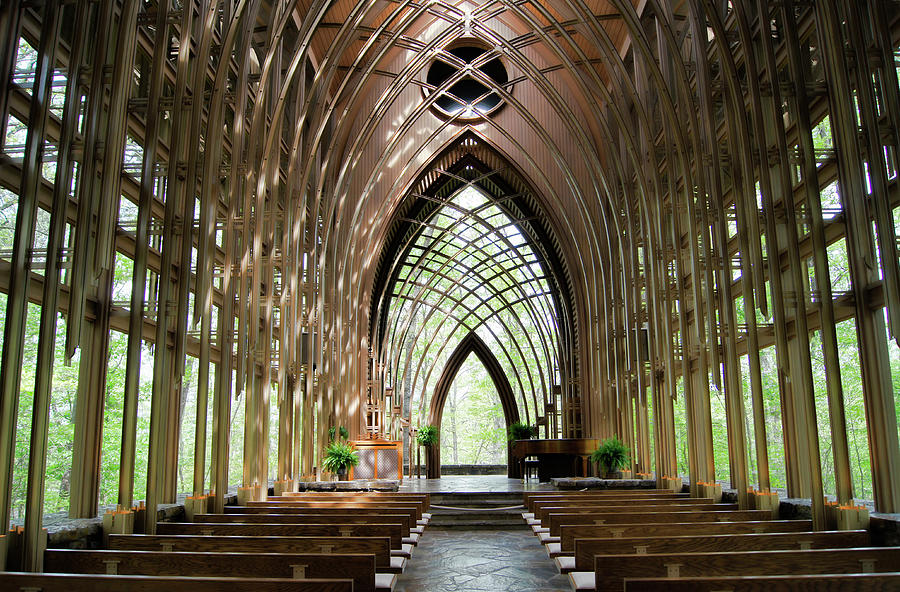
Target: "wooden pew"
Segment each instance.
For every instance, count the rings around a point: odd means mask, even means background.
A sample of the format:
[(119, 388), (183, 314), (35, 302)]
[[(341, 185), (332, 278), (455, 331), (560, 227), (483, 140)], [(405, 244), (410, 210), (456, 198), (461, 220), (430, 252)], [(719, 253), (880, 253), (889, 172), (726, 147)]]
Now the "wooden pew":
[(402, 543), (402, 533), (399, 524), (256, 524), (238, 523), (226, 524), (204, 523), (161, 523), (157, 524), (157, 534), (229, 535), (234, 536), (324, 536), (339, 537), (370, 536), (390, 538), (392, 552), (408, 557), (412, 550), (412, 545)]
[(384, 514), (380, 512), (376, 514), (345, 512), (328, 514), (314, 513), (286, 513), (210, 514), (195, 514), (193, 521), (197, 523), (265, 523), (288, 524), (321, 523), (364, 524), (369, 523), (392, 524), (400, 524), (404, 536), (408, 536), (410, 532), (409, 516), (405, 514)]
[(626, 538), (676, 536), (689, 536), (705, 534), (737, 534), (812, 531), (812, 524), (811, 520), (767, 520), (760, 521), (710, 522), (670, 523), (613, 524), (605, 525), (566, 525), (561, 527), (561, 542), (563, 549), (574, 552), (574, 538)]
[(617, 491), (579, 491), (560, 493), (562, 492), (525, 492), (523, 497), (525, 506), (529, 511), (533, 511), (534, 504), (537, 500), (554, 499), (604, 498), (629, 500), (636, 499), (659, 499), (663, 498), (682, 499), (692, 499), (688, 493), (674, 493), (669, 490), (640, 490), (640, 493), (621, 490)]
[(364, 510), (341, 508), (311, 508), (279, 504), (277, 505), (225, 506), (225, 514), (289, 514), (344, 515), (350, 514), (357, 515), (365, 515), (370, 513), (382, 515), (404, 515), (409, 517), (410, 532), (423, 533), (428, 520), (417, 520), (414, 513), (408, 508), (389, 505), (369, 510)]
[(711, 498), (693, 498), (669, 496), (663, 497), (644, 496), (637, 498), (602, 496), (581, 496), (577, 498), (562, 498), (558, 497), (546, 498), (532, 498), (530, 505), (522, 515), (529, 525), (534, 525), (540, 521), (537, 515), (543, 507), (577, 507), (587, 505), (598, 507), (619, 506), (641, 507), (652, 506), (666, 506), (670, 505), (687, 506), (705, 505), (716, 503)]
[(265, 578), (201, 578), (166, 576), (91, 575), (79, 574), (44, 574), (13, 572), (0, 572), (0, 589), (5, 591), (78, 592), (218, 592), (225, 590), (232, 592), (353, 592), (353, 583), (351, 579), (312, 580)]
[(275, 501), (284, 499), (303, 498), (321, 498), (325, 499), (350, 498), (356, 499), (363, 498), (369, 498), (377, 500), (409, 500), (424, 503), (426, 509), (428, 509), (430, 502), (430, 494), (426, 493), (392, 492), (379, 492), (375, 491), (367, 492), (362, 491), (358, 492), (342, 491), (325, 492), (309, 491), (303, 492), (285, 492), (280, 496), (269, 496), (268, 499)]
[(549, 534), (553, 537), (559, 537), (561, 525), (572, 524), (586, 524), (593, 523), (597, 525), (618, 524), (641, 524), (664, 523), (717, 522), (755, 521), (766, 521), (771, 519), (771, 512), (767, 510), (734, 510), (736, 511), (674, 512), (666, 512), (646, 513), (642, 512), (600, 513), (550, 513), (548, 519)]
[(380, 509), (378, 513), (347, 511), (340, 513), (322, 513), (318, 511), (296, 514), (287, 513), (283, 514), (203, 514), (195, 515), (194, 521), (198, 523), (270, 523), (293, 524), (399, 524), (402, 533), (401, 543), (417, 546), (422, 532), (418, 527), (411, 527), (409, 514), (382, 514)]
[(362, 501), (380, 503), (387, 505), (408, 504), (415, 504), (421, 507), (421, 515), (417, 520), (423, 520), (426, 525), (431, 516), (428, 511), (430, 507), (430, 495), (426, 493), (413, 494), (409, 493), (353, 492), (287, 492), (282, 496), (273, 496), (264, 501), (255, 501), (247, 502), (252, 505), (288, 504), (299, 501), (341, 501), (345, 502)]
[(644, 496), (635, 498), (615, 496), (606, 496), (587, 495), (574, 498), (568, 497), (537, 497), (531, 499), (530, 508), (535, 508), (548, 505), (573, 505), (586, 503), (602, 505), (653, 505), (674, 503), (675, 504), (703, 504), (716, 503), (710, 498), (698, 498), (678, 496)]
[(592, 495), (627, 495), (631, 496), (654, 495), (690, 495), (688, 494), (674, 492), (670, 489), (590, 489), (565, 491), (554, 489), (549, 490), (529, 491), (523, 492), (523, 496), (526, 500), (531, 497), (552, 495), (565, 496)]
[(766, 576), (738, 576), (715, 578), (671, 578), (660, 579), (626, 578), (625, 583), (625, 592), (799, 592), (822, 591), (861, 592), (892, 592), (900, 589), (900, 572), (878, 574), (818, 575)]
[(375, 558), (374, 554), (310, 554), (290, 553), (184, 552), (61, 550), (47, 550), (45, 554), (44, 573), (66, 573), (211, 577), (329, 579), (340, 573), (339, 579), (353, 579), (355, 592), (391, 592), (398, 577), (394, 574), (376, 574)]
[(707, 498), (692, 498), (670, 497), (666, 498), (646, 497), (636, 499), (620, 498), (612, 498), (607, 496), (602, 498), (594, 497), (587, 497), (576, 499), (560, 499), (554, 498), (548, 499), (540, 498), (534, 499), (531, 505), (531, 509), (522, 513), (523, 518), (530, 524), (539, 521), (538, 515), (544, 508), (553, 507), (578, 507), (583, 506), (604, 507), (625, 506), (642, 508), (648, 506), (667, 506), (671, 505), (682, 506), (692, 506), (714, 504), (714, 500)]
[(741, 534), (812, 531), (812, 523), (808, 520), (770, 520), (764, 521), (715, 522), (637, 524), (621, 525), (567, 525), (561, 526), (560, 542), (547, 544), (547, 551), (552, 556), (560, 554), (574, 555), (574, 541), (579, 538), (624, 538), (692, 536), (724, 534)]
[[(269, 501), (248, 502), (248, 505), (255, 506), (270, 507), (284, 505), (291, 507), (322, 508), (336, 508), (366, 510), (375, 510), (385, 504), (376, 500), (302, 500), (296, 501), (292, 499), (290, 501), (268, 502)], [(415, 503), (406, 503), (396, 502), (388, 505), (397, 508), (404, 508), (409, 510), (416, 520), (422, 519), (423, 509), (423, 505)]]
[(579, 538), (574, 541), (575, 547), (574, 556), (562, 556), (555, 558), (562, 574), (572, 571), (589, 571), (593, 569), (594, 555), (616, 555), (739, 551), (747, 551), (865, 547), (870, 544), (869, 533), (864, 530), (849, 531), (831, 531), (784, 533), (712, 535), (641, 537), (624, 539), (600, 538)]
[(375, 555), (376, 571), (388, 573), (402, 573), (406, 566), (407, 558), (391, 555), (390, 539), (386, 537), (344, 537), (338, 538), (331, 536), (317, 537), (295, 536), (231, 536), (209, 535), (109, 535), (109, 548), (121, 550), (210, 552), (287, 553), (330, 553), (371, 554)]
[(533, 517), (544, 525), (551, 513), (583, 514), (596, 513), (621, 513), (690, 512), (729, 511), (738, 510), (737, 504), (718, 504), (711, 502), (704, 504), (674, 504), (648, 505), (601, 505), (588, 502), (582, 504), (537, 506)]
[(430, 506), (430, 496), (426, 494), (374, 494), (363, 492), (354, 493), (340, 492), (327, 493), (323, 492), (308, 493), (302, 492), (294, 492), (280, 496), (270, 496), (263, 502), (270, 503), (289, 503), (299, 501), (363, 501), (390, 504), (395, 503), (412, 503), (421, 505), (426, 512)]
[(644, 555), (595, 555), (593, 573), (576, 571), (568, 574), (575, 591), (596, 590), (600, 592), (620, 592), (624, 590), (624, 579), (637, 577), (663, 578), (773, 575), (877, 573), (900, 571), (900, 547), (867, 547), (861, 548), (693, 553), (683, 553)]
[[(339, 514), (344, 515), (351, 513), (358, 516), (359, 512), (342, 508), (319, 508), (313, 509), (301, 507), (294, 507), (287, 505), (274, 505), (270, 506), (225, 506), (225, 514), (312, 514), (322, 515)], [(405, 509), (388, 506), (384, 506), (373, 511), (378, 515), (400, 515), (411, 516), (410, 512)], [(422, 534), (428, 521), (410, 518), (410, 531)]]

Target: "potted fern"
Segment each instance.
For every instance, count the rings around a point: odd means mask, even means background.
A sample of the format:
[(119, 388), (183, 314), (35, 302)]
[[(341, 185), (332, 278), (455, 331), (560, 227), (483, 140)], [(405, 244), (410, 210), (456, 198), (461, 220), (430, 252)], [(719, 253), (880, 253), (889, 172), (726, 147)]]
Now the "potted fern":
[(433, 425), (426, 425), (419, 429), (418, 433), (416, 435), (416, 440), (419, 445), (428, 447), (437, 443), (438, 437), (437, 427)]
[(328, 431), (329, 437), (329, 442), (334, 442), (336, 435), (339, 435), (341, 439), (345, 440), (349, 439), (349, 432), (346, 427), (342, 426), (337, 427), (331, 426)]
[(339, 480), (343, 480), (346, 475), (349, 468), (357, 465), (359, 461), (358, 455), (352, 444), (342, 440), (337, 440), (329, 443), (326, 448), (324, 457), (322, 462), (322, 466), (325, 470), (338, 475)]
[(598, 464), (604, 474), (608, 478), (622, 478), (621, 470), (625, 468), (629, 462), (630, 452), (628, 448), (616, 437), (611, 437), (601, 442), (597, 449), (591, 455), (591, 461)]
[(436, 459), (436, 452), (431, 449), (438, 443), (439, 439), (437, 426), (433, 425), (426, 425), (418, 429), (416, 436), (416, 441), (419, 446), (424, 446), (426, 449), (425, 457), (426, 461), (426, 478), (435, 478), (439, 477), (439, 467), (440, 461)]
[(521, 421), (517, 421), (509, 426), (507, 432), (507, 438), (509, 442), (513, 442), (517, 440), (527, 440), (532, 438), (537, 435), (537, 427), (532, 427)]

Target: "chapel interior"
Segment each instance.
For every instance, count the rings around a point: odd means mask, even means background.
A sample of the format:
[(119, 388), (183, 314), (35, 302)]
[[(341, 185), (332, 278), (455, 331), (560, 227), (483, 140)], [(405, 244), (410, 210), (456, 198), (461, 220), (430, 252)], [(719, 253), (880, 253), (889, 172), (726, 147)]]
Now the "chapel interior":
[[(537, 555), (544, 590), (720, 590), (900, 590), (900, 2), (886, 0), (3, 0), (0, 13), (0, 571), (0, 589), (114, 590), (131, 576), (130, 590), (265, 590), (292, 576), (297, 590), (369, 589), (404, 591), (438, 589), (440, 573), (479, 528)], [(317, 542), (320, 559), (285, 559), (293, 576), (165, 571), (160, 559), (127, 577), (125, 551), (59, 571), (64, 550), (111, 554), (121, 536), (175, 536), (172, 524), (262, 507), (278, 515), (307, 501), (323, 531), (317, 536), (353, 539), (349, 529), (392, 504), (411, 504), (386, 568), (378, 552), (364, 575), (334, 580), (330, 543)], [(642, 524), (693, 521), (686, 504), (709, 500), (710, 521), (803, 522), (801, 539), (761, 539), (766, 529), (706, 532), (696, 525), (633, 536), (696, 539), (680, 552), (730, 555), (708, 573), (656, 569), (628, 555), (629, 572), (605, 588), (601, 565), (616, 545), (568, 543), (573, 527), (543, 508), (575, 503), (610, 505), (595, 527), (648, 503)], [(205, 527), (177, 536), (228, 535), (204, 553), (295, 553), (251, 546), (253, 535)], [(590, 453), (614, 437), (628, 457), (614, 476)], [(348, 444), (360, 462), (345, 476), (326, 463), (334, 444)], [(460, 406), (461, 380), (480, 384), (490, 412)], [(491, 526), (485, 504), (516, 514), (514, 526)], [(463, 585), (453, 590), (527, 589), (497, 580)], [(461, 461), (462, 440), (483, 444), (472, 467)], [(585, 540), (629, 537), (597, 531)], [(483, 499), (452, 497), (483, 488)], [(267, 536), (302, 536), (286, 527)], [(147, 553), (174, 549), (163, 540)], [(525, 438), (506, 436), (524, 424)]]

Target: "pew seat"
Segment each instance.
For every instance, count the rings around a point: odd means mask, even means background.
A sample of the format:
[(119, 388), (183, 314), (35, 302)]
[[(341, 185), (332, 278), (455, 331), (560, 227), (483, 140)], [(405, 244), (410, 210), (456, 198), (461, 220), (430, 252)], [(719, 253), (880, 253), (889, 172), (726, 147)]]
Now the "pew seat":
[(533, 520), (543, 523), (548, 520), (552, 513), (582, 514), (599, 513), (622, 513), (691, 512), (728, 511), (738, 510), (737, 504), (716, 504), (711, 502), (704, 504), (683, 504), (633, 505), (624, 503), (620, 505), (611, 505), (595, 504), (591, 502), (583, 504), (556, 504), (537, 507)]
[(748, 551), (864, 547), (870, 544), (869, 533), (864, 530), (849, 531), (834, 531), (783, 533), (698, 535), (688, 536), (640, 537), (624, 539), (600, 538), (576, 538), (574, 555), (557, 556), (554, 560), (561, 573), (576, 571), (589, 571), (593, 569), (593, 559), (595, 555), (617, 555), (736, 551)]
[(390, 538), (392, 553), (402, 556), (410, 556), (413, 546), (402, 541), (403, 537), (399, 524), (317, 524), (225, 523), (158, 523), (157, 534), (229, 535), (236, 536), (330, 536), (335, 538), (361, 536), (386, 536)]
[(262, 513), (236, 514), (194, 514), (193, 523), (261, 523), (284, 524), (365, 524), (369, 523), (382, 524), (399, 524), (405, 535), (420, 534), (411, 530), (409, 515), (404, 514), (368, 514), (346, 513), (325, 514), (315, 513), (288, 513), (284, 514)]
[(594, 571), (575, 571), (567, 574), (575, 591), (595, 590), (599, 592), (623, 592), (625, 579), (634, 577), (663, 578), (776, 575), (877, 573), (900, 571), (900, 547), (864, 547), (858, 548), (760, 551), (691, 553), (674, 553), (639, 555), (594, 555)]
[(891, 573), (869, 574), (797, 575), (769, 576), (737, 576), (714, 578), (669, 578), (665, 579), (629, 578), (625, 579), (625, 592), (632, 592), (807, 592), (812, 591), (827, 592), (831, 591), (850, 592), (892, 592), (900, 589), (900, 571)]
[(208, 535), (114, 535), (109, 535), (109, 548), (123, 550), (211, 552), (288, 553), (333, 553), (337, 552), (371, 554), (375, 556), (376, 568), (378, 572), (399, 574), (404, 572), (408, 558), (391, 555), (390, 541), (389, 537), (343, 537), (339, 539), (332, 536), (317, 537), (307, 536), (230, 536)]
[(210, 577), (329, 579), (340, 573), (340, 579), (348, 578), (353, 580), (355, 592), (391, 592), (396, 582), (397, 574), (377, 574), (374, 554), (241, 553), (237, 552), (185, 552), (90, 550), (64, 550), (53, 549), (45, 551), (43, 572), (124, 575), (152, 575)]
[[(313, 509), (283, 505), (277, 506), (226, 506), (224, 515), (243, 515), (254, 514), (265, 515), (269, 514), (286, 515), (290, 514), (309, 515), (344, 515), (365, 516), (369, 514), (350, 511), (342, 508), (323, 508)], [(387, 505), (376, 509), (374, 515), (410, 515), (406, 510)], [(428, 522), (424, 520), (410, 520), (410, 531), (423, 534)]]
[(623, 538), (679, 536), (718, 534), (732, 534), (778, 532), (799, 532), (812, 530), (812, 522), (808, 520), (773, 520), (769, 521), (707, 522), (630, 524), (624, 525), (565, 525), (561, 527), (560, 543), (562, 552), (574, 553), (574, 539), (579, 538)]
[(44, 574), (13, 572), (0, 572), (0, 589), (11, 592), (29, 591), (52, 592), (221, 592), (225, 589), (229, 592), (353, 592), (353, 581), (349, 579), (333, 579), (325, 580), (307, 579), (198, 577), (125, 575), (71, 574)]

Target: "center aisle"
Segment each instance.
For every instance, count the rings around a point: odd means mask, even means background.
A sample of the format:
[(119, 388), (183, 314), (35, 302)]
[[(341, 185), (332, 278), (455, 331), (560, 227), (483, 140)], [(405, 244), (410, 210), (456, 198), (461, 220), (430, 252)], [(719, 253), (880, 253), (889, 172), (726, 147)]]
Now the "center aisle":
[(457, 592), (480, 591), (503, 592), (567, 592), (570, 588), (566, 576), (558, 573), (537, 538), (528, 530), (446, 530), (429, 527), (427, 534), (417, 548), (406, 572), (399, 577), (395, 592)]
[[(567, 576), (559, 574), (537, 538), (522, 525), (520, 509), (506, 511), (488, 510), (487, 514), (462, 512), (457, 517), (447, 516), (447, 511), (432, 507), (432, 520), (405, 572), (399, 576), (395, 592), (569, 592)], [(405, 479), (400, 491), (432, 493), (432, 505), (467, 506), (488, 508), (521, 504), (522, 491), (554, 490), (549, 484), (508, 478), (498, 475), (445, 476), (440, 479)], [(504, 514), (511, 514), (513, 527), (503, 526)], [(471, 527), (461, 526), (466, 519), (483, 524)], [(453, 525), (447, 529), (441, 525)]]

